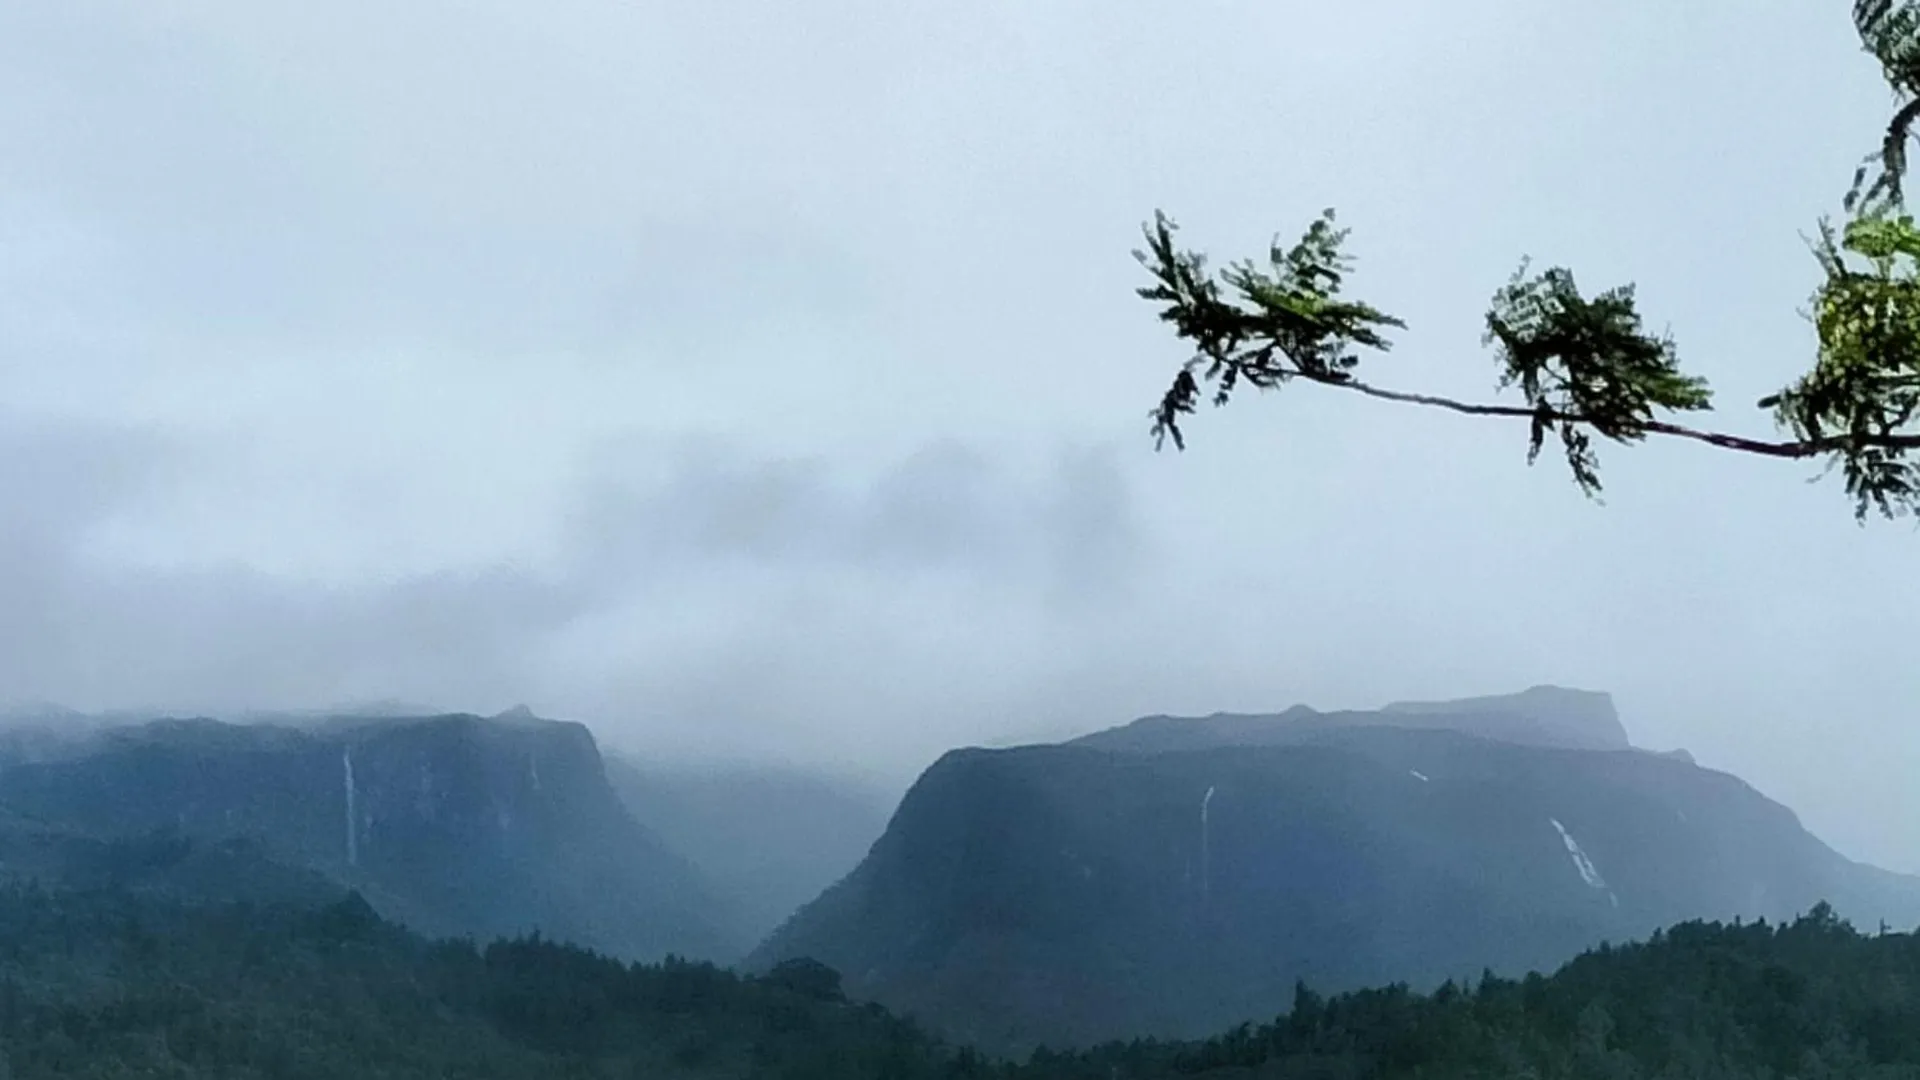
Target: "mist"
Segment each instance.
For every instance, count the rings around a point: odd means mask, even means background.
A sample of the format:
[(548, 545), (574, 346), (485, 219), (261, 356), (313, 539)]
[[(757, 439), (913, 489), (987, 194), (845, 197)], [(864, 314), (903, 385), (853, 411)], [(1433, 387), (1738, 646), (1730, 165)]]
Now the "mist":
[(641, 755), (779, 760), (906, 779), (953, 745), (1055, 739), (1150, 714), (1358, 707), (1559, 683), (1612, 691), (1635, 742), (1739, 773), (1849, 855), (1920, 872), (1920, 681), (1913, 528), (1855, 524), (1836, 479), (1687, 446), (1603, 447), (1605, 504), (1585, 501), (1551, 460), (1526, 468), (1523, 429), (1292, 389), (1194, 419), (1189, 451), (1154, 453), (1144, 418), (1183, 355), (1133, 292), (1139, 223), (1163, 207), (1221, 259), (1250, 255), (1335, 205), (1361, 261), (1352, 289), (1411, 323), (1376, 382), (1483, 399), (1494, 392), (1477, 320), (1523, 255), (1573, 267), (1589, 290), (1627, 281), (1721, 398), (1724, 426), (1765, 433), (1753, 402), (1809, 363), (1813, 336), (1798, 312), (1818, 274), (1804, 241), (1878, 134), (1879, 76), (1835, 13), (1722, 2), (1555, 11), (1513, 0), (1432, 6), (1389, 0), (1318, 10), (1153, 4), (773, 5), (338, 3), (304, 13), (238, 2), (121, 3), (0, 9), (0, 701), (219, 715), (392, 698), (489, 713), (523, 702)]

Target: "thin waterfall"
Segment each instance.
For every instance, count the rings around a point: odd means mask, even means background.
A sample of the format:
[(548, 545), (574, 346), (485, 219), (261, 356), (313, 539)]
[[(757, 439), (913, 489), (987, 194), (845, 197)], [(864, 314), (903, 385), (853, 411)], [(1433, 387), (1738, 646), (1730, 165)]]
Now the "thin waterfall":
[(349, 866), (357, 866), (358, 844), (356, 822), (356, 790), (350, 748), (343, 750), (342, 758), (346, 813), (345, 818), (346, 859)]
[(1210, 899), (1210, 854), (1209, 813), (1210, 803), (1215, 793), (1215, 787), (1210, 785), (1202, 799), (1200, 811), (1201, 837), (1201, 877), (1203, 904)]

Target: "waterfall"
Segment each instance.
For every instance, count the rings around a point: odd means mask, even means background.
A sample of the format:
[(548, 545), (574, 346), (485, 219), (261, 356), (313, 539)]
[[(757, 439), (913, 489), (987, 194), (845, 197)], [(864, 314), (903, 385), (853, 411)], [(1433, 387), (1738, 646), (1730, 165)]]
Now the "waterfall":
[(358, 844), (356, 822), (356, 790), (350, 749), (343, 749), (342, 761), (345, 798), (345, 830), (347, 862), (349, 866), (357, 866)]
[(1215, 793), (1215, 787), (1210, 785), (1202, 799), (1200, 811), (1201, 837), (1201, 879), (1203, 903), (1210, 899), (1210, 854), (1209, 813), (1210, 803)]

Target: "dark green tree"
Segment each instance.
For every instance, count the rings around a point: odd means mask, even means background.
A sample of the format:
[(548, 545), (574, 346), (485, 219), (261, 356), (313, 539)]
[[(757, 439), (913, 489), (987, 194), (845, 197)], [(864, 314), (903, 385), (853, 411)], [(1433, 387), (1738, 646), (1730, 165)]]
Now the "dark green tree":
[(802, 996), (822, 1001), (845, 1001), (841, 974), (829, 966), (811, 958), (801, 957), (780, 962), (764, 977), (767, 982)]
[(1805, 376), (1760, 401), (1785, 438), (1754, 438), (1681, 423), (1674, 417), (1711, 410), (1713, 397), (1705, 380), (1682, 371), (1674, 340), (1644, 328), (1632, 284), (1585, 295), (1570, 270), (1558, 266), (1534, 273), (1527, 262), (1492, 296), (1484, 340), (1497, 356), (1499, 390), (1518, 389), (1519, 403), (1480, 403), (1382, 388), (1358, 378), (1362, 350), (1385, 352), (1402, 320), (1343, 293), (1353, 266), (1332, 209), (1323, 213), (1294, 245), (1273, 244), (1264, 263), (1246, 260), (1210, 274), (1205, 255), (1177, 247), (1175, 222), (1161, 212), (1145, 227), (1146, 247), (1134, 253), (1154, 280), (1137, 291), (1194, 351), (1151, 414), (1156, 445), (1186, 445), (1180, 417), (1194, 413), (1208, 383), (1214, 404), (1223, 406), (1242, 385), (1268, 391), (1299, 380), (1391, 401), (1528, 422), (1530, 463), (1551, 439), (1559, 444), (1577, 485), (1591, 497), (1601, 490), (1595, 437), (1626, 445), (1656, 434), (1778, 459), (1819, 461), (1842, 473), (1858, 519), (1875, 510), (1889, 518), (1920, 509), (1920, 230), (1904, 205), (1906, 148), (1920, 115), (1920, 0), (1854, 0), (1853, 17), (1865, 50), (1879, 62), (1898, 103), (1881, 146), (1859, 167), (1844, 201), (1844, 224), (1823, 220), (1811, 247), (1822, 275), (1807, 312), (1818, 333), (1817, 355)]

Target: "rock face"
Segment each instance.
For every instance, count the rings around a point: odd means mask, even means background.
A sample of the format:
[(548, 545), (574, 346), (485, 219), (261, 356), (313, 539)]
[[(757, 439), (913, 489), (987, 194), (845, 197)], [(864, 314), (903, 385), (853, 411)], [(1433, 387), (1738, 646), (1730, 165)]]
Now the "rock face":
[[(1401, 981), (1429, 987), (1446, 980), (1552, 968), (1586, 948), (1692, 918), (1789, 917), (1825, 899), (1860, 923), (1920, 924), (1920, 882), (1848, 862), (1804, 830), (1792, 813), (1733, 777), (1655, 753), (1543, 746), (1542, 723), (1506, 724), (1506, 704), (1454, 711), (1428, 706), (1370, 715), (1421, 720), (1421, 724), (1361, 723), (1300, 710), (1273, 719), (1146, 720), (1069, 745), (950, 752), (921, 777), (866, 860), (761, 946), (754, 966), (809, 956), (843, 972), (848, 993), (915, 1014), (947, 1035), (1007, 1050), (1141, 1036), (1193, 1036), (1283, 1012), (1299, 979), (1324, 992)], [(1616, 717), (1584, 698), (1569, 721), (1587, 741), (1619, 744)], [(1443, 716), (1519, 734), (1505, 742), (1426, 723)]]
[(1406, 726), (1434, 726), (1522, 744), (1596, 750), (1625, 750), (1632, 746), (1609, 693), (1541, 685), (1516, 694), (1437, 702), (1407, 702), (1391, 704), (1381, 711), (1387, 720)]
[(19, 761), (0, 771), (0, 806), (100, 836), (138, 835), (162, 826), (207, 842), (250, 837), (277, 861), (314, 870), (360, 890), (384, 913), (428, 933), (490, 936), (537, 930), (631, 958), (722, 955), (739, 948), (711, 918), (712, 900), (693, 869), (632, 818), (609, 787), (594, 739), (584, 726), (519, 717), (490, 719), (455, 715), (331, 724), (306, 729), (226, 724), (202, 720), (158, 722), (112, 732), (57, 760)]

